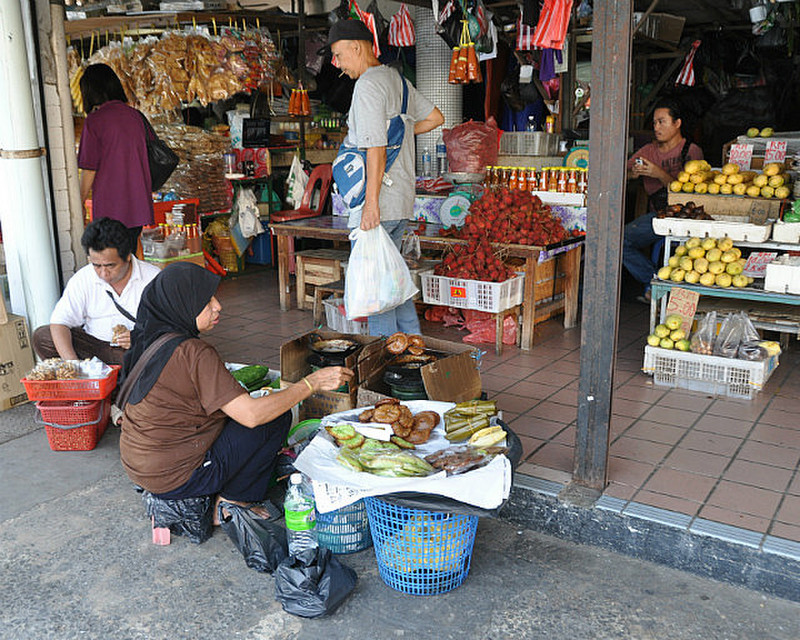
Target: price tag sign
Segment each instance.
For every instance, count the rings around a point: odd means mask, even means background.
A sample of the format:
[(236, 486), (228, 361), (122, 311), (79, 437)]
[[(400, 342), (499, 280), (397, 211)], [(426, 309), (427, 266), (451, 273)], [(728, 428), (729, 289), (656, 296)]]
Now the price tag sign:
[(749, 170), (751, 165), (753, 150), (753, 144), (734, 144), (730, 146), (729, 159), (729, 163), (738, 165), (742, 171)]
[(755, 278), (761, 278), (765, 277), (766, 266), (778, 256), (778, 252), (753, 252), (749, 256), (744, 268), (743, 273), (744, 275)]
[(681, 327), (687, 335), (689, 335), (700, 296), (699, 292), (676, 287), (671, 290), (666, 310), (667, 316), (677, 314), (683, 318)]
[(771, 163), (783, 163), (785, 160), (787, 148), (787, 140), (770, 140), (766, 146), (764, 161), (764, 164)]

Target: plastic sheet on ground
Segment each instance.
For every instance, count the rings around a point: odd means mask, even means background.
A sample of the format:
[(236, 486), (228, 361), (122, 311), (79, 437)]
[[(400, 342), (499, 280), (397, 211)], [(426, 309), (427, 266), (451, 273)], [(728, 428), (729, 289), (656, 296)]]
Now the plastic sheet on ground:
[[(462, 474), (448, 477), (444, 471), (425, 477), (401, 478), (390, 478), (378, 476), (365, 472), (354, 472), (335, 462), (339, 450), (326, 431), (321, 430), (295, 461), (295, 468), (312, 478), (318, 511), (325, 513), (346, 506), (366, 496), (379, 496), (400, 492), (412, 492), (443, 496), (485, 509), (496, 509), (509, 497), (512, 479), (511, 463), (505, 455), (496, 456), (487, 466)], [(440, 424), (434, 429), (428, 442), (417, 447), (413, 453), (424, 456), (452, 445), (444, 436), (444, 412), (454, 407), (454, 403), (418, 400), (404, 402), (414, 414), (424, 410), (433, 410), (440, 414)], [(358, 414), (365, 408), (361, 408), (330, 415), (323, 419), (323, 425), (346, 421), (358, 425)]]

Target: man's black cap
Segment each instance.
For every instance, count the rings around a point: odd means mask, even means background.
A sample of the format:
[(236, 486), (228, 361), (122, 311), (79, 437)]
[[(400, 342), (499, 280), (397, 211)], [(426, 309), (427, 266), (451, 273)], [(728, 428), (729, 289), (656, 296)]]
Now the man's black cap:
[(373, 36), (370, 30), (362, 21), (354, 19), (347, 19), (345, 20), (340, 20), (333, 24), (329, 31), (327, 45), (318, 50), (318, 54), (324, 55), (330, 52), (331, 45), (340, 40), (362, 40), (373, 43)]

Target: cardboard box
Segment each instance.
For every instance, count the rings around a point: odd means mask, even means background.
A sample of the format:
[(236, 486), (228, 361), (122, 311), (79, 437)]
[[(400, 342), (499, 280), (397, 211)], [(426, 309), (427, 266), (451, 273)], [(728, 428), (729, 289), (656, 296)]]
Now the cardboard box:
[(359, 369), (362, 359), (369, 357), (368, 347), (373, 344), (373, 353), (381, 350), (374, 347), (375, 343), (385, 344), (385, 338), (363, 335), (343, 334), (338, 332), (317, 330), (282, 344), (280, 351), (281, 386), (284, 387), (299, 381), (313, 371), (307, 359), (312, 353), (310, 346), (310, 336), (314, 334), (324, 339), (347, 338), (364, 346), (347, 357), (344, 365), (354, 370), (356, 374), (347, 392), (328, 391), (315, 393), (302, 403), (301, 418), (318, 418), (329, 414), (356, 408), (357, 392), (359, 385)]
[(703, 206), (706, 213), (715, 217), (728, 216), (736, 216), (747, 219), (754, 224), (763, 224), (769, 219), (779, 219), (782, 206), (785, 201), (771, 198), (752, 198), (747, 196), (725, 195), (716, 195), (689, 193), (681, 193), (669, 192), (668, 197), (668, 204), (684, 204), (690, 201)]
[(162, 269), (171, 264), (178, 262), (190, 262), (205, 267), (205, 258), (202, 252), (198, 253), (183, 256), (179, 256), (171, 258), (160, 259), (145, 257), (146, 262)]
[[(638, 28), (637, 33), (655, 40), (679, 44), (686, 19), (684, 16), (677, 16), (665, 13), (652, 13), (645, 18), (645, 22)], [(644, 12), (634, 12), (634, 26), (638, 24), (644, 16)]]
[(34, 359), (26, 319), (21, 316), (13, 314), (6, 314), (4, 301), (0, 295), (0, 306), (3, 310), (0, 314), (0, 321), (4, 316), (6, 320), (0, 324), (0, 412), (28, 401), (28, 397), (21, 380), (34, 366)]
[[(429, 337), (424, 338), (427, 349), (451, 355), (443, 357), (421, 368), (422, 377), (426, 392), (430, 400), (461, 402), (479, 398), (482, 388), (476, 355), (478, 351), (475, 347), (464, 343), (447, 341)], [(359, 363), (359, 374), (361, 382), (359, 386), (356, 406), (368, 406), (383, 398), (389, 397), (389, 388), (382, 379), (386, 366), (394, 357), (385, 348), (385, 340), (377, 344), (366, 347)]]

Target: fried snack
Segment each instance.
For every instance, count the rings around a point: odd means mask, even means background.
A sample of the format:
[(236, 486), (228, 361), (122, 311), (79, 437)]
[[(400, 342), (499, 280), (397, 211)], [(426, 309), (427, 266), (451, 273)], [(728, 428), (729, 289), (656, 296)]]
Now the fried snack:
[(422, 336), (418, 335), (412, 335), (408, 337), (408, 344), (407, 348), (408, 352), (414, 355), (423, 355), (425, 348), (425, 344)]
[(366, 409), (359, 414), (358, 418), (360, 422), (364, 423), (368, 423), (372, 421), (374, 409)]
[(408, 337), (403, 332), (398, 332), (391, 335), (387, 340), (386, 348), (392, 355), (398, 355), (404, 352), (408, 346)]
[(434, 428), (439, 424), (440, 418), (438, 413), (434, 411), (422, 411), (414, 416), (415, 428), (432, 430)]
[(409, 426), (404, 426), (398, 421), (391, 424), (394, 435), (404, 439), (409, 437), (412, 432), (413, 427)]
[(41, 363), (28, 373), (26, 377), (28, 380), (43, 381), (50, 381), (56, 379), (56, 372), (54, 368), (49, 366), (44, 366), (44, 363)]
[(424, 427), (418, 426), (412, 430), (406, 439), (409, 442), (416, 445), (419, 444), (424, 444), (430, 438), (430, 434), (433, 428), (434, 427)]
[(396, 398), (390, 397), (392, 398), (388, 398), (382, 399), (376, 402), (375, 405), (376, 408), (380, 406), (392, 404), (399, 405), (400, 401)]
[(117, 346), (120, 336), (124, 334), (127, 330), (127, 326), (120, 324), (116, 324), (112, 329), (112, 337), (110, 342), (112, 346)]
[(386, 424), (391, 424), (399, 420), (401, 413), (399, 406), (392, 404), (385, 404), (376, 407), (373, 414), (373, 421)]
[(64, 361), (56, 368), (55, 375), (56, 379), (61, 380), (75, 379), (79, 377), (79, 368), (72, 362)]
[(398, 421), (402, 427), (411, 429), (415, 426), (415, 422), (414, 417), (408, 407), (404, 405), (400, 405), (401, 415)]

